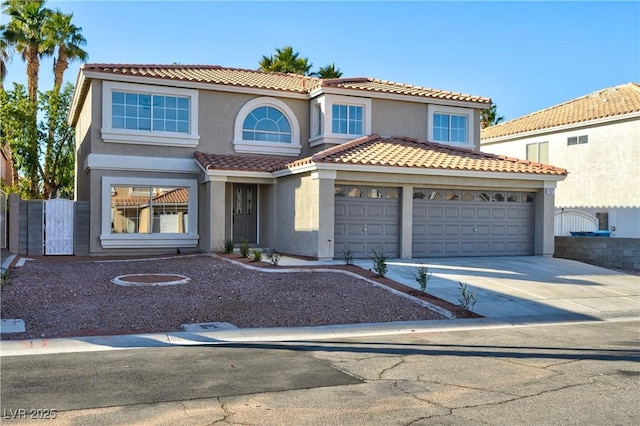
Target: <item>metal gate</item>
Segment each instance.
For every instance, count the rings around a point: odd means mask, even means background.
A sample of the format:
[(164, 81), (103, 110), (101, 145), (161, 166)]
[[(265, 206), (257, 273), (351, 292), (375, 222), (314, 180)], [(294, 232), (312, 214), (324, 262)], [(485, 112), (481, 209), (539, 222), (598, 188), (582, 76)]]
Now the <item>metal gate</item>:
[(70, 255), (74, 254), (74, 201), (57, 198), (45, 201), (45, 210), (44, 214), (45, 226), (45, 255)]
[(584, 211), (572, 209), (564, 209), (555, 212), (554, 222), (555, 236), (570, 236), (572, 231), (594, 231), (598, 230), (598, 219), (594, 216)]

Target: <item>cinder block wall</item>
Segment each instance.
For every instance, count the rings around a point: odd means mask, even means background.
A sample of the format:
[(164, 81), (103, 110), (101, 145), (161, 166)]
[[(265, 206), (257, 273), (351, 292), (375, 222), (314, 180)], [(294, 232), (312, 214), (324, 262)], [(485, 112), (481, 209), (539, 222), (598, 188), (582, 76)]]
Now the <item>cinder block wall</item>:
[(555, 250), (554, 257), (569, 259), (606, 267), (612, 267), (626, 269), (640, 269), (640, 239), (632, 238), (581, 237), (577, 237), (555, 236)]

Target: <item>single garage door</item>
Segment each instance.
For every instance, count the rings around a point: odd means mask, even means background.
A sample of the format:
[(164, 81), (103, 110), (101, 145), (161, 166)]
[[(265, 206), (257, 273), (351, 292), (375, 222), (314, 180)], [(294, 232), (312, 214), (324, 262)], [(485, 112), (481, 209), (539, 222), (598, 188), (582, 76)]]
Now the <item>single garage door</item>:
[(400, 216), (400, 205), (399, 188), (337, 185), (335, 189), (335, 225), (334, 257), (339, 258), (343, 257), (345, 251), (350, 250), (354, 258), (371, 258), (373, 250), (382, 251), (389, 257), (399, 257), (400, 228), (399, 224)]
[(413, 257), (499, 256), (508, 255), (534, 255), (534, 205), (532, 193), (501, 191), (467, 191), (469, 190), (414, 188), (412, 243)]

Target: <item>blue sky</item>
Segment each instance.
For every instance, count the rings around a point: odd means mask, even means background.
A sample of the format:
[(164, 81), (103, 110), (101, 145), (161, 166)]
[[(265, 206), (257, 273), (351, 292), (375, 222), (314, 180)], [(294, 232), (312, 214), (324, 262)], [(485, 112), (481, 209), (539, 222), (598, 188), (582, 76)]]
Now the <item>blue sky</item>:
[[(608, 87), (640, 80), (640, 2), (370, 2), (321, 2), (113, 1), (48, 1), (47, 6), (74, 14), (74, 23), (81, 27), (88, 42), (89, 62), (112, 63), (161, 63), (208, 64), (255, 69), (262, 55), (269, 55), (278, 47), (289, 45), (313, 62), (314, 69), (335, 62), (346, 77), (364, 76), (489, 97), (497, 104), (499, 114), (511, 119)], [(18, 54), (9, 65), (5, 86), (10, 87), (12, 81), (25, 82), (25, 66)], [(44, 59), (40, 73), (42, 91), (52, 86), (51, 59)], [(65, 75), (65, 80), (75, 83), (80, 63), (73, 63)]]

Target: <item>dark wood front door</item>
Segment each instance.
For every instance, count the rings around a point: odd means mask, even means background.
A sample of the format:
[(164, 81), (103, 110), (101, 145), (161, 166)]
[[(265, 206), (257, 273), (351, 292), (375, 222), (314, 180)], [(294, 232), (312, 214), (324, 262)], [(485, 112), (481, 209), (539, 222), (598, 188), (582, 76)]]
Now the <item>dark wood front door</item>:
[(257, 243), (257, 185), (234, 184), (233, 209), (233, 239), (234, 243), (239, 243), (245, 240), (249, 243)]

